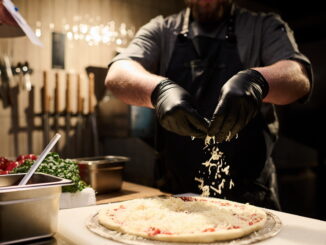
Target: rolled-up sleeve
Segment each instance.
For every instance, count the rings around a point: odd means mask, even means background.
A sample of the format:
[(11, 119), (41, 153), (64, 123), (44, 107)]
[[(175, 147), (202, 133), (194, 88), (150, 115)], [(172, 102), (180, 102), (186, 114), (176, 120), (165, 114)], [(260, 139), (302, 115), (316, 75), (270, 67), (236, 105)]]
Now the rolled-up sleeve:
[[(299, 62), (304, 66), (308, 76), (312, 89), (313, 81), (313, 73), (311, 63), (308, 58), (299, 51), (297, 44), (295, 40), (293, 32), (290, 28), (278, 15), (273, 14), (269, 14), (265, 16), (263, 24), (263, 29), (262, 42), (261, 55), (262, 63), (265, 65), (270, 65), (278, 61), (283, 60), (295, 60)], [(299, 100), (305, 102), (310, 96), (312, 90), (311, 88), (310, 94)]]
[(125, 59), (133, 60), (138, 62), (147, 70), (151, 72), (156, 73), (159, 68), (161, 44), (162, 40), (162, 36), (163, 16), (158, 16), (139, 29), (134, 38), (130, 43), (126, 49), (125, 49), (119, 54), (109, 63), (109, 67), (114, 62), (118, 60), (127, 60)]

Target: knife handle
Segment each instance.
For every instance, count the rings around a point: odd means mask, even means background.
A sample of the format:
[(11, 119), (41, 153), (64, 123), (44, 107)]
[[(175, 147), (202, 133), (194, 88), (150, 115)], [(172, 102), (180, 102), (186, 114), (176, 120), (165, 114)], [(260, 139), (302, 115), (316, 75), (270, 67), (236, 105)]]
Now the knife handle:
[(60, 86), (59, 75), (57, 71), (55, 74), (55, 113), (59, 114), (60, 112)]
[(71, 99), (70, 94), (71, 84), (70, 75), (68, 72), (66, 75), (66, 113), (71, 113)]
[(81, 114), (82, 112), (83, 114), (83, 102), (84, 100), (82, 96), (82, 92), (81, 85), (82, 87), (80, 74), (77, 74), (77, 113)]
[(47, 71), (43, 71), (43, 112), (45, 113), (49, 113), (50, 111), (50, 97), (48, 93), (48, 85), (49, 87), (48, 80)]
[(94, 104), (93, 100), (94, 88), (94, 80), (95, 78), (94, 73), (89, 73), (89, 91), (88, 89), (89, 95), (88, 97), (89, 101), (89, 114), (93, 113), (94, 112), (94, 108), (93, 104)]

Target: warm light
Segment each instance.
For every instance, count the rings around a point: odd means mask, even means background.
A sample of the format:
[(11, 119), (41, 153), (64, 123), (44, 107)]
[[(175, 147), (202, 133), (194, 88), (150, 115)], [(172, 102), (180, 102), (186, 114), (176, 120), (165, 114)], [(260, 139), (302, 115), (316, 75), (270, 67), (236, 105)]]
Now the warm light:
[[(121, 23), (118, 28), (116, 28), (117, 24), (113, 21), (110, 21), (105, 24), (100, 23), (101, 19), (100, 16), (92, 17), (85, 15), (84, 17), (74, 16), (73, 19), (74, 24), (72, 25), (66, 23), (66, 20), (62, 21), (62, 28), (57, 27), (58, 31), (62, 30), (66, 35), (69, 41), (73, 40), (78, 41), (85, 41), (88, 45), (93, 46), (101, 44), (123, 46), (127, 45), (129, 41), (133, 38), (135, 32), (134, 27), (128, 28), (125, 23)], [(42, 37), (41, 21), (36, 21), (35, 33), (37, 37)], [(49, 23), (48, 25), (51, 31), (54, 31), (55, 26), (54, 23)]]
[(121, 45), (122, 43), (122, 41), (119, 37), (116, 41), (117, 46), (118, 45)]
[(70, 25), (69, 24), (65, 24), (64, 26), (64, 30), (67, 31), (69, 31), (70, 27)]
[(37, 28), (35, 31), (35, 35), (38, 37), (41, 37), (41, 29)]
[(66, 34), (68, 39), (71, 40), (73, 39), (73, 33), (71, 32), (69, 32)]
[(88, 30), (88, 26), (85, 24), (81, 24), (80, 23), (79, 28), (81, 32), (81, 33), (86, 34)]
[(79, 32), (78, 31), (78, 27), (79, 26), (75, 25), (72, 27), (72, 31), (75, 33)]

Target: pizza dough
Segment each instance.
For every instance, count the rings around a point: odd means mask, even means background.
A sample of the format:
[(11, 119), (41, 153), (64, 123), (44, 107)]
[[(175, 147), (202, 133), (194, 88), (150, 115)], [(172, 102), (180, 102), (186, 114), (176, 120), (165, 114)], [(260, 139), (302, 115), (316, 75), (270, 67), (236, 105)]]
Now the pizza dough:
[(109, 204), (99, 212), (98, 219), (100, 224), (108, 229), (153, 240), (176, 242), (210, 242), (240, 238), (263, 227), (267, 217), (265, 211), (260, 208), (247, 204), (243, 204), (215, 198), (201, 197), (170, 197), (168, 198), (159, 198), (137, 199), (116, 203)]

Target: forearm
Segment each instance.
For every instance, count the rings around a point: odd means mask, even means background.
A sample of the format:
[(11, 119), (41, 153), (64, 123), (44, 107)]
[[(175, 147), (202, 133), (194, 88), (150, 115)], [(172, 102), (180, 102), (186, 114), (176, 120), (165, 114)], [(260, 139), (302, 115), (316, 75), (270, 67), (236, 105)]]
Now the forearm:
[(308, 93), (310, 89), (310, 84), (304, 68), (300, 63), (295, 61), (289, 60), (284, 60), (276, 63), (272, 65), (264, 67), (257, 67), (253, 68), (261, 73), (267, 81), (269, 85), (269, 91), (267, 95), (263, 101), (269, 103), (280, 105), (285, 105), (294, 102)]
[(113, 63), (108, 72), (105, 83), (107, 87), (114, 95), (125, 103), (143, 107), (153, 108), (150, 97), (152, 92), (156, 86), (156, 85), (165, 78), (148, 72), (138, 63), (134, 61), (130, 60), (120, 60)]

